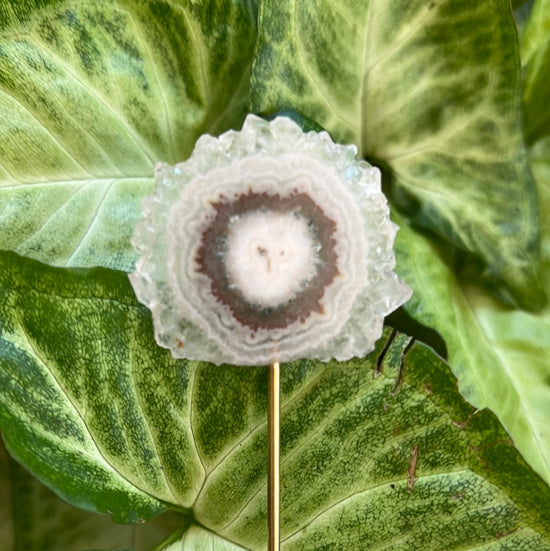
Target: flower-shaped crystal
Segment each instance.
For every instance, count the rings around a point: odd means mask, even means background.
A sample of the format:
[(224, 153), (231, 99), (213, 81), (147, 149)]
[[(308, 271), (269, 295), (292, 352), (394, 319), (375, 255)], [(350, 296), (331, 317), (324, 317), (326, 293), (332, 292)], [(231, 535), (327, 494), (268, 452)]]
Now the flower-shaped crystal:
[(304, 132), (290, 119), (281, 117), (269, 122), (249, 114), (240, 132), (230, 131), (217, 138), (202, 135), (188, 161), (174, 166), (157, 164), (154, 192), (142, 202), (143, 219), (138, 223), (132, 242), (141, 256), (130, 278), (138, 298), (152, 310), (157, 343), (170, 349), (175, 357), (244, 365), (256, 365), (307, 358), (344, 360), (370, 352), (381, 334), (384, 316), (405, 302), (412, 294), (393, 272), (395, 259), (392, 247), (397, 227), (390, 221), (388, 205), (381, 191), (379, 170), (356, 158), (356, 147), (335, 144), (326, 132)]

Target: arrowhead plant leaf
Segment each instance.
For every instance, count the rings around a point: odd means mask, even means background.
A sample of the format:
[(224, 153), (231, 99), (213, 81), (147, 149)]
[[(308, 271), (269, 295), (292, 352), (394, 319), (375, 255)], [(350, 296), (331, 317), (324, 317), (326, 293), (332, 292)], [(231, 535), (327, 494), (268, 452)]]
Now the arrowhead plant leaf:
[[(475, 281), (464, 281), (458, 277), (442, 245), (414, 230), (405, 219), (394, 212), (394, 219), (401, 227), (396, 240), (397, 271), (414, 290), (412, 299), (406, 306), (407, 312), (418, 321), (437, 330), (446, 341), (450, 366), (458, 379), (461, 392), (476, 408), (488, 407), (495, 412), (530, 465), (550, 484), (550, 433), (548, 429), (548, 418), (550, 414), (550, 372), (548, 363), (550, 356), (550, 310), (548, 305), (537, 314), (505, 307)], [(549, 89), (546, 74), (541, 68), (550, 63), (548, 2), (542, 0), (535, 3), (522, 35), (522, 57), (524, 65), (524, 85), (523, 100), (527, 115), (523, 122), (529, 137), (531, 122), (549, 119), (550, 110), (547, 98)], [(540, 219), (543, 285), (546, 293), (550, 293), (550, 139), (543, 136), (530, 147), (530, 165), (536, 180)]]
[(182, 538), (165, 548), (163, 551), (181, 551), (182, 548), (186, 551), (246, 551), (245, 549), (214, 534), (198, 526), (194, 526), (185, 533)]
[(260, 5), (258, 43), (252, 77), (252, 108), (263, 115), (291, 108), (320, 123), (338, 141), (355, 143), (367, 160), (387, 166), (393, 185), (394, 199), (414, 223), (435, 232), (460, 249), (468, 251), (484, 262), (484, 274), (504, 301), (538, 311), (546, 302), (540, 281), (537, 203), (533, 180), (529, 171), (520, 125), (520, 69), (516, 31), (509, 1), (416, 0), (395, 2), (315, 0), (311, 2), (288, 1), (283, 5), (267, 0)]
[[(54, 268), (4, 252), (0, 277), (0, 388), (0, 426), (10, 452), (39, 478), (74, 505), (110, 514), (118, 520), (133, 521), (150, 517), (167, 508), (192, 513), (194, 522), (225, 543), (214, 548), (264, 549), (266, 538), (266, 368), (220, 366), (174, 359), (154, 343), (150, 311), (137, 303), (125, 274), (99, 268), (90, 270)], [(550, 488), (526, 465), (492, 412), (475, 410), (460, 397), (447, 365), (428, 348), (388, 328), (372, 355), (344, 363), (301, 361), (282, 366), (281, 514), (283, 550), (339, 549), (550, 549)]]
[(523, 102), (523, 123), (526, 140), (529, 146), (550, 135), (550, 110), (548, 106), (550, 101), (550, 84), (547, 77), (550, 66), (550, 2), (546, 0), (537, 0), (534, 4), (527, 23), (523, 31), (521, 39), (521, 56), (524, 69), (523, 92), (522, 96)]
[[(505, 307), (478, 284), (461, 282), (447, 264), (441, 248), (406, 224), (405, 220), (394, 214), (394, 219), (402, 225), (396, 241), (396, 250), (398, 273), (413, 289), (413, 297), (406, 307), (407, 312), (418, 321), (437, 330), (445, 340), (450, 365), (459, 382), (459, 390), (477, 408), (487, 407), (495, 412), (530, 465), (550, 484), (550, 434), (548, 430), (550, 391), (548, 376), (550, 313), (548, 307), (536, 314)], [(548, 267), (548, 257), (543, 264)]]
[(240, 125), (247, 108), (250, 66), (256, 31), (253, 2), (222, 0), (195, 2), (152, 0), (103, 0), (87, 3), (58, 0), (0, 1), (0, 247), (59, 266), (106, 266), (130, 271), (136, 256), (128, 242), (140, 213), (139, 202), (151, 190), (154, 163), (183, 161), (190, 153), (197, 138), (205, 132), (217, 133)]

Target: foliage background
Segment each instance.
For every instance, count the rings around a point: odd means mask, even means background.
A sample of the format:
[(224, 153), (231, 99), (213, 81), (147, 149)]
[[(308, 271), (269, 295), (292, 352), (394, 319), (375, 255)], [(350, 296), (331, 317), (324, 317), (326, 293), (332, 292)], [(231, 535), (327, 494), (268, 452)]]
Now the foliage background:
[[(283, 549), (550, 549), (550, 312), (545, 295), (550, 296), (550, 2), (518, 2), (514, 14), (506, 0), (381, 2), (374, 0), (283, 2), (242, 0), (73, 2), (66, 0), (0, 1), (0, 249), (0, 423), (9, 454), (0, 449), (0, 533), (13, 549), (261, 549), (265, 544), (265, 371), (174, 361), (154, 344), (148, 312), (137, 303), (125, 276), (136, 259), (128, 239), (140, 214), (139, 201), (151, 190), (153, 162), (185, 160), (199, 135), (239, 127), (248, 110), (268, 116), (288, 109), (314, 120), (339, 141), (356, 144), (360, 155), (381, 166), (394, 220), (401, 226), (396, 244), (397, 270), (414, 291), (413, 300), (389, 319), (387, 333), (370, 356), (347, 364), (299, 362), (285, 367), (283, 382)], [(90, 511), (105, 513), (120, 521), (150, 520), (144, 524), (120, 525)]]

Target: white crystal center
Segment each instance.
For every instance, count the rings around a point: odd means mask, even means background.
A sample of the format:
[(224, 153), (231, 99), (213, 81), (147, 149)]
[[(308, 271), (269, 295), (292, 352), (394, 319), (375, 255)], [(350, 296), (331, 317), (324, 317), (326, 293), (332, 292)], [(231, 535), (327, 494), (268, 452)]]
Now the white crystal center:
[(247, 301), (262, 307), (275, 307), (286, 303), (294, 298), (308, 283), (317, 271), (318, 256), (317, 251), (318, 244), (309, 228), (307, 219), (296, 213), (282, 213), (269, 211), (256, 211), (234, 217), (229, 225), (227, 245), (226, 270), (231, 282), (242, 294)]

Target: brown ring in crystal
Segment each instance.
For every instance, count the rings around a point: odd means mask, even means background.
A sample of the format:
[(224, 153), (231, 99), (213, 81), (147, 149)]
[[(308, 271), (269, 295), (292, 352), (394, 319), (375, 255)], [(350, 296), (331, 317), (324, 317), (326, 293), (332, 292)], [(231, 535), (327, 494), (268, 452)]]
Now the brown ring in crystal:
[[(196, 257), (199, 272), (207, 276), (211, 282), (211, 291), (214, 297), (229, 308), (234, 318), (242, 325), (248, 327), (254, 332), (260, 329), (273, 329), (286, 327), (298, 320), (304, 322), (312, 312), (323, 313), (321, 302), (325, 289), (338, 275), (335, 233), (336, 225), (312, 199), (308, 194), (298, 192), (286, 197), (250, 191), (231, 200), (223, 196), (217, 201), (210, 204), (217, 213), (209, 226), (202, 233), (201, 244)], [(293, 299), (277, 307), (260, 307), (251, 303), (236, 289), (230, 287), (230, 281), (224, 264), (222, 260), (225, 256), (228, 230), (232, 217), (246, 214), (256, 211), (270, 211), (278, 213), (299, 212), (309, 223), (313, 233), (320, 245), (318, 269), (306, 288)]]

